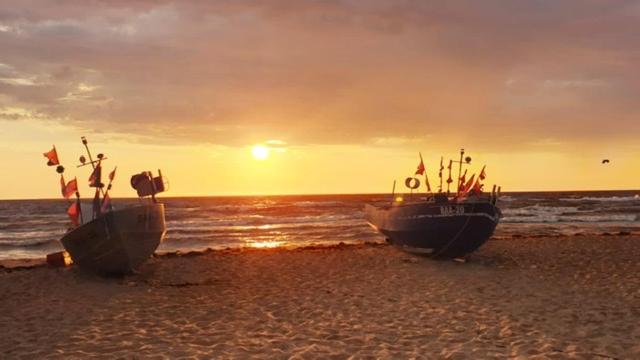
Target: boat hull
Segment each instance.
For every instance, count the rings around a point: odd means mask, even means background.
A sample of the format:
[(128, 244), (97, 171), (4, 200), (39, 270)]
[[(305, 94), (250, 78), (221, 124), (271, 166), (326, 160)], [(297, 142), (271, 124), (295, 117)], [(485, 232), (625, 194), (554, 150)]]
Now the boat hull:
[(499, 209), (490, 202), (477, 202), (436, 204), (424, 202), (380, 207), (366, 204), (365, 211), (366, 217), (369, 224), (388, 238), (391, 243), (407, 251), (429, 255), (435, 257), (462, 257), (476, 250), (485, 243), (492, 235), (499, 221), (501, 214)]
[(153, 254), (163, 239), (166, 232), (164, 204), (150, 204), (131, 207), (108, 212), (97, 218), (67, 233), (61, 240), (64, 247), (71, 255), (73, 262), (83, 268), (97, 273), (108, 274), (125, 274), (134, 271)]

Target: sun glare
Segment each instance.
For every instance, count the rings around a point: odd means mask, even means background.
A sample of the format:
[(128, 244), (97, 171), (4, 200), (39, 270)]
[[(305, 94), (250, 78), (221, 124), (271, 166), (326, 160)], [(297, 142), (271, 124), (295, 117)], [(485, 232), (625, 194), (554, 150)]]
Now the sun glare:
[(268, 158), (269, 156), (269, 148), (266, 147), (262, 145), (257, 145), (252, 148), (252, 153), (253, 157), (257, 160), (264, 160)]
[(249, 247), (258, 248), (274, 248), (282, 246), (285, 244), (283, 241), (277, 241), (273, 240), (275, 241), (263, 241), (249, 242), (248, 245)]

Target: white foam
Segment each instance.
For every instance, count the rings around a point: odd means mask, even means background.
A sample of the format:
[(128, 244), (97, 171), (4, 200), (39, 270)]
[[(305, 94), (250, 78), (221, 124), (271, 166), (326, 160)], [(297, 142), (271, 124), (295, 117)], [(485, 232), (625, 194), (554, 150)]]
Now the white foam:
[(637, 194), (633, 196), (623, 196), (601, 197), (591, 197), (569, 198), (560, 198), (561, 201), (576, 202), (591, 202), (595, 201), (600, 202), (627, 202), (640, 201), (640, 194)]

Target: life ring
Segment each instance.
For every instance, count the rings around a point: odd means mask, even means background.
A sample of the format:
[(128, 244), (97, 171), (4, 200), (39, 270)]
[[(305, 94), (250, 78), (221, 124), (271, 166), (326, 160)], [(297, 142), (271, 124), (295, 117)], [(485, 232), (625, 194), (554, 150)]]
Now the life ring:
[(420, 181), (418, 178), (412, 177), (407, 177), (405, 180), (405, 186), (410, 189), (414, 190), (419, 188), (420, 186)]

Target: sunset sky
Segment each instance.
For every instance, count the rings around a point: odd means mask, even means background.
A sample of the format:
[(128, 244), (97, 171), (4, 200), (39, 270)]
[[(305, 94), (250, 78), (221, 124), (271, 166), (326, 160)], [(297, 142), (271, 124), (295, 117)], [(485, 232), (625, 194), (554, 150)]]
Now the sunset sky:
[[(640, 184), (640, 1), (553, 0), (545, 1), (191, 1), (59, 1), (3, 0), (0, 11), (0, 198), (60, 198), (57, 175), (41, 154), (56, 145), (68, 179), (77, 175), (84, 185), (89, 173), (75, 167), (83, 150), (79, 136), (87, 136), (94, 151), (107, 154), (106, 170), (118, 164), (114, 196), (135, 196), (128, 183), (132, 173), (161, 168), (170, 181), (170, 196), (389, 192), (393, 181), (413, 174), (422, 152), (432, 183), (436, 183), (440, 157), (456, 157), (461, 146), (473, 157), (472, 173), (487, 164), (487, 184), (500, 183), (504, 190), (638, 189)], [(258, 157), (254, 150), (260, 143), (264, 147)]]

